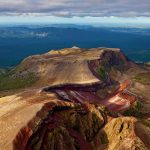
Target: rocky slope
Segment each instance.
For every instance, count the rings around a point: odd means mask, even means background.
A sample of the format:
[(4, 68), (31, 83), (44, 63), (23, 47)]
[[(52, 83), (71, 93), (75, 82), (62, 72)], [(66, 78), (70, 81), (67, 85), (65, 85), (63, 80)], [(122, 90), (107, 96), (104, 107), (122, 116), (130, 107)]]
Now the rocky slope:
[[(126, 149), (133, 150), (137, 149), (144, 150), (150, 149), (150, 123), (148, 120), (150, 116), (149, 107), (150, 109), (149, 90), (149, 67), (147, 66), (138, 65), (128, 60), (125, 56), (119, 49), (105, 48), (81, 49), (77, 47), (73, 47), (57, 51), (53, 50), (45, 54), (32, 56), (27, 58), (18, 66), (9, 72), (1, 79), (1, 83), (8, 81), (7, 87), (2, 84), (1, 92), (5, 92), (6, 89), (9, 94), (10, 89), (14, 88), (16, 94), (0, 98), (0, 149), (33, 150), (65, 149), (98, 150), (121, 150)], [(22, 87), (21, 92), (19, 92)]]

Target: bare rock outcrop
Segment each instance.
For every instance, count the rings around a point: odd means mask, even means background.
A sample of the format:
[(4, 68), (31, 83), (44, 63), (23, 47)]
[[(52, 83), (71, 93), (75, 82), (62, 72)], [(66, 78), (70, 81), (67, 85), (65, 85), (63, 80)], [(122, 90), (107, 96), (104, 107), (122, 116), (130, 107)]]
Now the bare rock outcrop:
[(103, 48), (81, 49), (77, 47), (63, 49), (58, 51), (54, 50), (44, 54), (31, 56), (25, 59), (22, 63), (12, 70), (10, 75), (13, 79), (19, 77), (23, 78), (29, 74), (32, 74), (37, 79), (35, 83), (18, 93), (10, 96), (0, 98), (0, 140), (0, 149), (14, 150), (51, 150), (58, 149), (73, 150), (78, 149), (85, 150), (133, 150), (137, 149), (142, 150), (146, 150), (150, 149), (149, 123), (148, 119), (144, 119), (144, 114), (137, 116), (142, 113), (143, 104), (141, 98), (136, 92), (135, 85), (138, 85), (129, 74), (130, 69), (136, 68), (136, 72), (145, 70), (129, 60), (119, 49), (109, 48)]

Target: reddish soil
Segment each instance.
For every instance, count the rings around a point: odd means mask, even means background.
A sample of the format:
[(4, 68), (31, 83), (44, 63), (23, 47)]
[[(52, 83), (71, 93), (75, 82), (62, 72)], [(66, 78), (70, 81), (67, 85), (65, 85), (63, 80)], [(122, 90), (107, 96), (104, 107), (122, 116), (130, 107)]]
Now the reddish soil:
[(127, 88), (131, 85), (131, 82), (129, 81), (125, 81), (124, 83), (120, 84), (120, 87), (115, 91), (111, 94), (106, 97), (105, 99), (101, 99), (96, 93), (96, 92), (100, 86), (97, 85), (96, 87), (91, 85), (91, 86), (80, 87), (76, 86), (70, 87), (72, 86), (66, 86), (58, 87), (58, 90), (56, 87), (53, 89), (49, 89), (49, 91), (52, 91), (56, 93), (60, 98), (64, 100), (73, 101), (79, 103), (83, 103), (87, 102), (97, 104), (101, 104), (105, 105), (108, 109), (115, 111), (123, 111), (129, 108), (136, 100), (136, 96), (129, 92), (128, 92)]

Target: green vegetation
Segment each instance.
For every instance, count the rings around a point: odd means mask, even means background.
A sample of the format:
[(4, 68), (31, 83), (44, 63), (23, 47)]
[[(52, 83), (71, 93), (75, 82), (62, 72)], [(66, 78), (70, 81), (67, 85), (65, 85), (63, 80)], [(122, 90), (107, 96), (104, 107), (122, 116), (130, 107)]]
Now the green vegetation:
[(109, 142), (106, 134), (104, 133), (100, 133), (102, 134), (100, 138), (101, 139), (101, 143), (104, 144), (108, 144), (108, 142)]
[(12, 71), (5, 74), (1, 74), (0, 77), (0, 91), (10, 90), (19, 89), (27, 87), (31, 85), (37, 81), (37, 77), (32, 73), (30, 73), (26, 75), (17, 75), (12, 73), (12, 72)]
[(112, 58), (109, 56), (108, 56), (101, 62), (101, 66), (98, 68), (97, 72), (99, 76), (102, 80), (106, 80), (110, 71), (113, 69), (113, 70), (117, 70), (121, 72), (125, 71), (127, 67), (126, 66), (124, 60), (121, 59), (119, 55), (117, 55), (117, 54), (113, 56), (113, 61)]
[(139, 118), (143, 118), (143, 114), (144, 115), (141, 110), (142, 110), (143, 106), (142, 105), (139, 101), (137, 101), (135, 106), (131, 107), (123, 113), (125, 114), (123, 115), (128, 116), (133, 116)]
[(112, 66), (111, 66), (109, 62), (110, 62), (110, 58), (108, 58), (104, 60), (102, 64), (106, 71), (109, 72)]
[(107, 75), (111, 68), (111, 65), (109, 64), (110, 58), (104, 58), (106, 59), (102, 61), (104, 62), (100, 63), (103, 65), (99, 67), (101, 68), (98, 68), (97, 72), (100, 78), (100, 79), (105, 80), (107, 80), (108, 75)]
[(100, 78), (100, 79), (105, 80), (107, 79), (107, 73), (104, 67), (102, 67), (98, 69), (97, 72)]
[(150, 66), (150, 62), (148, 62), (146, 63), (144, 64)]
[(148, 120), (143, 120), (142, 122), (145, 126), (150, 128), (150, 121)]
[(134, 76), (134, 80), (143, 84), (150, 85), (150, 72), (146, 72), (148, 73), (142, 73), (138, 74), (135, 78)]

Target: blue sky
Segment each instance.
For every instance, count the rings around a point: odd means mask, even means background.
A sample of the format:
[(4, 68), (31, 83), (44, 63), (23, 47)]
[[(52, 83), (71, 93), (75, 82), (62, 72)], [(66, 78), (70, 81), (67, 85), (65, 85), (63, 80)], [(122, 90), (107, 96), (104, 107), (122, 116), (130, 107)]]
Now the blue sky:
[(17, 1), (9, 0), (0, 0), (0, 23), (7, 23), (5, 24), (14, 23), (61, 23), (84, 24), (95, 24), (93, 25), (102, 24), (111, 24), (132, 25), (142, 27), (143, 25), (148, 26), (150, 25), (150, 0), (94, 0), (15, 0)]
[(85, 24), (89, 25), (102, 26), (112, 26), (112, 25), (116, 26), (137, 27), (139, 28), (148, 27), (150, 28), (150, 18), (148, 17), (126, 17), (128, 18), (122, 17), (116, 17), (112, 16), (108, 17), (95, 17), (87, 16), (81, 17), (77, 16), (69, 17), (70, 18), (66, 17), (50, 16), (44, 16), (24, 15), (26, 16), (19, 15), (21, 16), (0, 16), (0, 24), (7, 24), (20, 23), (24, 24), (25, 23), (29, 23), (42, 24), (40, 23), (46, 24), (50, 23), (51, 24), (57, 24), (61, 23), (72, 24), (79, 24), (83, 25)]

